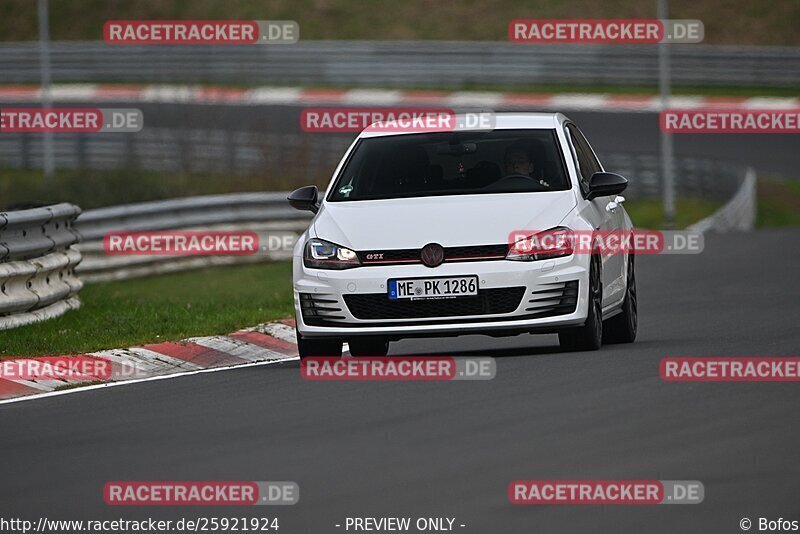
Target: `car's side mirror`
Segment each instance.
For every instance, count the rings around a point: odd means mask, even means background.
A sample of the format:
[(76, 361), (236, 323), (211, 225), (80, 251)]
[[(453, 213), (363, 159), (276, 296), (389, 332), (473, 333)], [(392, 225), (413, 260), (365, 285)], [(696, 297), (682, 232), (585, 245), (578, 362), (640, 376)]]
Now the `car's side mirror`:
[(318, 191), (317, 186), (312, 185), (299, 188), (292, 192), (287, 198), (291, 206), (298, 210), (309, 211), (316, 213), (319, 211), (318, 196)]
[(606, 172), (596, 172), (589, 179), (587, 200), (591, 200), (595, 198), (607, 196), (616, 195), (624, 191), (628, 184), (627, 179), (617, 174)]

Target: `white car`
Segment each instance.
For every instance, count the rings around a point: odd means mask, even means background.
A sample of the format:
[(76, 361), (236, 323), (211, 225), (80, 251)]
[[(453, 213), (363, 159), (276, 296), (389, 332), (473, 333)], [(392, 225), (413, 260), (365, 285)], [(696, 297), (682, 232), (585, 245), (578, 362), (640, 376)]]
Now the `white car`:
[[(572, 245), (576, 233), (632, 230), (631, 222), (622, 205), (627, 179), (605, 171), (578, 127), (562, 114), (500, 113), (491, 130), (468, 129), (400, 133), (369, 128), (360, 134), (344, 155), (321, 202), (315, 185), (300, 188), (287, 197), (293, 207), (316, 213), (308, 229), (299, 239), (293, 253), (293, 281), (298, 343), (300, 356), (341, 356), (344, 341), (353, 356), (386, 355), (390, 341), (415, 337), (440, 337), (479, 334), (501, 336), (525, 333), (558, 333), (561, 346), (567, 350), (595, 350), (604, 342), (633, 342), (637, 328), (637, 304), (633, 254), (609, 251), (578, 253)], [(537, 240), (537, 236), (550, 236), (556, 240)]]

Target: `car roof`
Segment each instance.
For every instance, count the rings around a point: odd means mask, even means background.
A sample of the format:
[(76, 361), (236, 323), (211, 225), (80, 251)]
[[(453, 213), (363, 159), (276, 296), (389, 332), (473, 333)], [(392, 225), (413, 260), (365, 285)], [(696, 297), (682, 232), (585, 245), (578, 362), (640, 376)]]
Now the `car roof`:
[[(514, 112), (498, 112), (477, 111), (473, 112), (455, 114), (456, 125), (462, 119), (470, 115), (475, 115), (479, 113), (484, 113), (494, 118), (494, 129), (551, 129), (558, 128), (562, 123), (570, 121), (567, 117), (560, 113)], [(447, 129), (430, 129), (406, 131), (400, 131), (396, 128), (386, 127), (384, 130), (380, 127), (391, 123), (383, 121), (373, 123), (374, 129), (364, 130), (359, 134), (359, 138), (381, 137), (385, 136), (452, 131)], [(473, 128), (459, 128), (458, 131), (481, 131), (486, 129), (477, 125)]]

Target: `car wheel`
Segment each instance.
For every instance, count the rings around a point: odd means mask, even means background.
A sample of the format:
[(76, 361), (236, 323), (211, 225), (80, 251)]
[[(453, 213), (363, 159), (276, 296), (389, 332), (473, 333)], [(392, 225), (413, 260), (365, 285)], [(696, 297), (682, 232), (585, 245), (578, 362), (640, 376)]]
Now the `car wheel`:
[(389, 340), (384, 338), (354, 338), (348, 341), (350, 354), (357, 357), (362, 356), (387, 356), (389, 345)]
[(342, 339), (312, 339), (304, 337), (297, 331), (297, 340), (298, 350), (300, 358), (313, 357), (322, 357), (327, 356), (336, 357), (340, 357), (342, 353)]
[(634, 255), (630, 255), (627, 268), (626, 292), (622, 306), (622, 313), (615, 316), (608, 320), (604, 325), (603, 338), (603, 343), (632, 343), (636, 338), (638, 322), (637, 297), (634, 263)]
[(559, 332), (559, 342), (562, 349), (566, 351), (582, 351), (597, 350), (601, 346), (603, 337), (602, 304), (602, 288), (601, 265), (599, 256), (592, 256), (589, 277), (589, 304), (586, 322), (582, 326), (565, 329)]

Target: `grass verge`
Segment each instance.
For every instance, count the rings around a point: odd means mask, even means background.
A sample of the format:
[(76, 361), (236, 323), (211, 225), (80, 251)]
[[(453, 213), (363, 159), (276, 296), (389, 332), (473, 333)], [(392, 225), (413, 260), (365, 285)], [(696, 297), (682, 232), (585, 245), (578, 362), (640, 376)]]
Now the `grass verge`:
[[(640, 199), (627, 201), (624, 206), (636, 228), (645, 229), (658, 229), (664, 227), (664, 216), (663, 203), (661, 199)], [(676, 199), (676, 227), (684, 228), (708, 216), (721, 207), (722, 203), (701, 199)]]
[(0, 169), (0, 211), (12, 208), (19, 209), (30, 204), (49, 204), (61, 202), (73, 202), (85, 210), (105, 206), (198, 195), (258, 191), (279, 191), (290, 190), (303, 181), (293, 178), (289, 175), (283, 177), (257, 176), (178, 174), (165, 174), (157, 172), (140, 170), (78, 170), (58, 169), (51, 183), (46, 182), (42, 170), (10, 169)]
[(0, 332), (0, 356), (61, 355), (132, 346), (140, 344), (183, 339), (192, 336), (227, 334), (240, 328), (292, 315), (291, 266), (287, 261), (262, 264), (213, 268), (139, 279), (86, 285), (81, 292), (82, 308), (50, 321)]
[(760, 228), (767, 227), (800, 226), (800, 181), (791, 181), (775, 179), (768, 176), (758, 177), (757, 192), (758, 197), (756, 226)]

